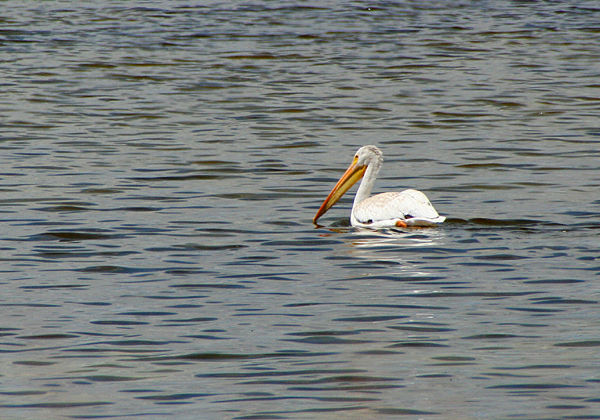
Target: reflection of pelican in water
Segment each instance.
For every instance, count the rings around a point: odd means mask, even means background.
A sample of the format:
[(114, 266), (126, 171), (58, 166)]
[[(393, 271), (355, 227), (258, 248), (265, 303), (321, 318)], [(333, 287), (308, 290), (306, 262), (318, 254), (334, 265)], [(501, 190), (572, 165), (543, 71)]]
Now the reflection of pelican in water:
[(377, 230), (378, 231), (361, 229), (353, 232), (352, 246), (363, 249), (389, 249), (392, 247), (397, 251), (401, 248), (413, 248), (434, 246), (438, 243), (438, 239), (444, 234), (437, 232), (433, 235), (431, 232), (422, 230), (417, 233), (412, 233), (401, 232), (393, 229)]
[(377, 175), (382, 165), (383, 160), (381, 151), (375, 146), (369, 145), (362, 147), (357, 151), (351, 164), (325, 200), (318, 211), (313, 220), (314, 223), (348, 191), (359, 179), (363, 178), (355, 197), (351, 214), (351, 225), (357, 227), (381, 228), (386, 227), (434, 226), (444, 221), (445, 217), (438, 214), (424, 193), (417, 190), (410, 189), (400, 192), (389, 192), (370, 196)]
[[(393, 263), (389, 268), (394, 267), (389, 274), (415, 278), (431, 276), (431, 272), (423, 270), (422, 264), (413, 260), (424, 253), (436, 255), (444, 252), (439, 246), (445, 242), (446, 232), (439, 230), (400, 231), (392, 229), (373, 230), (369, 229), (351, 230), (351, 235), (344, 238), (350, 250), (349, 254), (356, 259), (373, 264), (382, 263), (386, 265)], [(420, 247), (424, 251), (417, 251)]]

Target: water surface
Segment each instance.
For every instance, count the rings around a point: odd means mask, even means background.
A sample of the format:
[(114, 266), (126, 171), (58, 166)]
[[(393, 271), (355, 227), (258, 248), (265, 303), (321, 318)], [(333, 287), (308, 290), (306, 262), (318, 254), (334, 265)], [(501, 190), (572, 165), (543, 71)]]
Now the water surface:
[[(307, 5), (285, 2), (222, 3), (142, 2), (136, 5), (105, 1), (74, 5), (70, 2), (6, 3), (0, 22), (1, 78), (0, 187), (0, 316), (0, 406), (3, 418), (342, 418), (599, 418), (599, 293), (600, 165), (598, 9), (596, 2), (379, 3), (329, 2)], [(376, 190), (422, 189), (448, 221), (440, 229), (368, 231), (349, 228), (350, 193), (319, 221), (325, 225), (315, 230), (311, 218), (360, 145), (377, 143), (386, 157)]]

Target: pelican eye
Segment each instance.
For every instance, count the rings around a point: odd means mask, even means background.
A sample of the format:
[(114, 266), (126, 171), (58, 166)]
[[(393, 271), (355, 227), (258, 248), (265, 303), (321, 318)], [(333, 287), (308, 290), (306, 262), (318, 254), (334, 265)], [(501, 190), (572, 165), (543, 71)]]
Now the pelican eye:
[(372, 224), (373, 222), (373, 220), (371, 219), (369, 219), (365, 222), (363, 223), (368, 224)]

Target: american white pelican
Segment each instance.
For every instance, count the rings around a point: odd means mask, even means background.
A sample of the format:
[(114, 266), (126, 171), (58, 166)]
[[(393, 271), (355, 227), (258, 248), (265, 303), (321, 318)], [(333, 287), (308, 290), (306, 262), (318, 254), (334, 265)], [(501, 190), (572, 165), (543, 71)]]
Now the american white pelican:
[(313, 223), (317, 224), (317, 220), (343, 196), (359, 179), (363, 178), (356, 194), (351, 213), (351, 225), (357, 227), (379, 228), (388, 227), (433, 226), (443, 222), (446, 218), (438, 214), (424, 193), (418, 190), (410, 189), (399, 192), (388, 192), (370, 196), (377, 175), (383, 163), (382, 152), (375, 145), (367, 145), (358, 149), (350, 166), (330, 192), (313, 219)]

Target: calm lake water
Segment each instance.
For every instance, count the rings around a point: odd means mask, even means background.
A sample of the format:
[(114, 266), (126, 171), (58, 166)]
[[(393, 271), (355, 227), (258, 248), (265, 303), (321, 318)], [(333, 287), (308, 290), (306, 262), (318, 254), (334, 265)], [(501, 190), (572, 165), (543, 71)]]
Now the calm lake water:
[[(600, 418), (600, 6), (597, 1), (315, 2), (99, 2), (3, 2), (0, 20), (0, 260), (0, 409), (2, 419), (177, 418), (181, 419), (356, 418)], [(314, 228), (311, 218), (359, 146), (376, 143), (386, 156), (376, 192), (416, 188), (425, 191), (447, 223), (436, 229), (368, 231), (348, 227), (353, 192), (346, 195)]]

